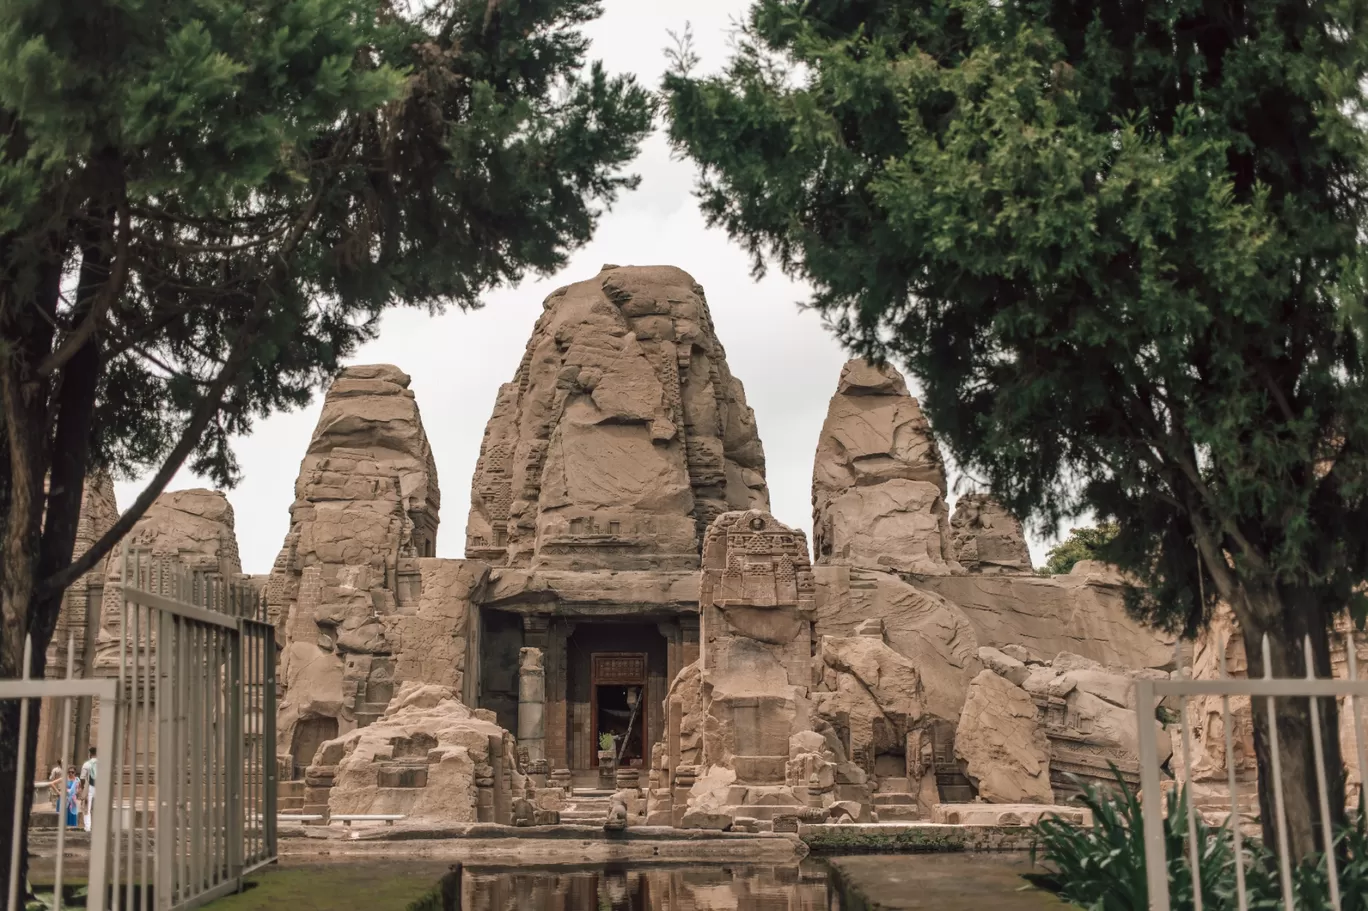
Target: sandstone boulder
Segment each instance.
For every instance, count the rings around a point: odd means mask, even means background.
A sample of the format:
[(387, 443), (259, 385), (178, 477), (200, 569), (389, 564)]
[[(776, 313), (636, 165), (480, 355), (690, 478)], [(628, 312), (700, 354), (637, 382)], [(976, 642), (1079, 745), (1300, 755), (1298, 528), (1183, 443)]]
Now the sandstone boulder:
[[(340, 753), (327, 803), (332, 814), (404, 814), (407, 823), (451, 824), (480, 822), (481, 788), (490, 793), (483, 803), (490, 808), (490, 821), (512, 822), (514, 794), (524, 793), (525, 781), (512, 767), (514, 737), (491, 720), (490, 713), (465, 707), (451, 688), (410, 682), (402, 685), (380, 719), (319, 748), (320, 758), (329, 752)], [(495, 807), (507, 807), (508, 820), (492, 819)], [(511, 793), (503, 782), (506, 776), (511, 783)]]
[(975, 783), (980, 798), (991, 803), (1055, 803), (1051, 786), (1049, 744), (1039, 720), (1037, 708), (1027, 691), (986, 669), (971, 681), (955, 738), (955, 755), (965, 763), (967, 776)]
[(935, 440), (916, 400), (910, 396), (903, 378), (891, 366), (875, 367), (858, 358), (845, 364), (819, 440), (813, 476), (814, 539), (818, 564), (847, 564), (879, 569), (925, 573), (947, 573), (958, 569), (948, 554), (949, 528), (944, 467)]
[(957, 499), (953, 516), (950, 521), (952, 546), (951, 551), (958, 563), (971, 573), (1031, 572), (1032, 563), (1020, 521), (1010, 514), (996, 501), (984, 494), (964, 494)]
[(741, 384), (730, 373), (701, 287), (680, 268), (660, 267), (607, 267), (596, 277), (554, 291), (547, 299), (514, 380), (501, 389), (482, 445), (473, 484), (466, 553), (499, 565), (554, 569), (695, 570), (703, 532), (715, 517), (728, 510), (767, 507), (763, 452)]

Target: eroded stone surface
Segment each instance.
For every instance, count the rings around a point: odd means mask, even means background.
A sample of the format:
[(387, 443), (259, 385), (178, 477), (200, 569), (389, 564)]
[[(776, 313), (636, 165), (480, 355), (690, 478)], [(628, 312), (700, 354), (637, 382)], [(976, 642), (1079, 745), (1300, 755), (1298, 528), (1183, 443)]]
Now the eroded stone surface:
[(812, 490), (815, 556), (818, 564), (849, 564), (891, 570), (925, 573), (945, 573), (957, 570), (949, 553), (950, 532), (944, 466), (934, 438), (916, 400), (910, 396), (903, 378), (891, 366), (875, 367), (858, 358), (845, 364), (822, 429), (814, 466)]
[(715, 517), (729, 510), (767, 507), (763, 450), (740, 382), (731, 376), (700, 285), (679, 268), (660, 266), (608, 268), (592, 279), (567, 286), (549, 296), (513, 381), (501, 388), (484, 439), (473, 485), (466, 554), (499, 565), (559, 569), (695, 569), (704, 530)]
[(267, 586), (268, 601), (274, 606), (283, 647), (280, 675), (284, 685), (278, 718), (279, 746), (299, 768), (309, 763), (317, 744), (371, 722), (383, 713), (401, 679), (414, 679), (462, 690), (469, 638), (466, 629), (471, 600), (488, 573), (483, 564), (434, 559), (440, 500), (435, 463), (408, 376), (392, 365), (345, 367), (329, 390), (297, 480), (290, 529)]
[(1037, 708), (1027, 691), (986, 669), (971, 681), (955, 740), (955, 753), (966, 765), (966, 774), (975, 783), (980, 798), (990, 803), (1054, 803), (1054, 795), (1050, 784), (1049, 745), (1039, 720)]
[(315, 766), (334, 766), (328, 805), (331, 814), (404, 815), (408, 823), (496, 822), (511, 825), (514, 795), (524, 793), (525, 781), (513, 766), (514, 737), (495, 723), (490, 712), (468, 709), (451, 688), (413, 682), (402, 684), (382, 716), (373, 723), (320, 746)]
[(1011, 572), (1016, 573), (1032, 571), (1031, 559), (1020, 521), (989, 496), (982, 494), (964, 494), (957, 499), (953, 516), (950, 521), (953, 556), (966, 571), (977, 573)]
[[(157, 497), (125, 541), (128, 547), (158, 562), (176, 562), (195, 572), (206, 573), (224, 580), (241, 581), (242, 575), (232, 507), (223, 493), (205, 489), (189, 489), (166, 492)], [(95, 665), (103, 673), (118, 673), (119, 643), (125, 634), (122, 626), (124, 606), (119, 585), (122, 568), (116, 553), (108, 560)]]

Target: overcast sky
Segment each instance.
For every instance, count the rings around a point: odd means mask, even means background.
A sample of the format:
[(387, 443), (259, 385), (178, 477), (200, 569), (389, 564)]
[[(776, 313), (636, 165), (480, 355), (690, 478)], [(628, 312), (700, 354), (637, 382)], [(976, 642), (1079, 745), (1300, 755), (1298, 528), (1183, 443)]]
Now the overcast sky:
[[(704, 289), (733, 374), (743, 381), (765, 449), (773, 513), (779, 521), (811, 532), (810, 490), (812, 462), (826, 410), (846, 355), (813, 313), (798, 309), (807, 289), (774, 272), (758, 283), (750, 279), (748, 257), (719, 230), (706, 229), (692, 193), (694, 169), (687, 161), (672, 160), (665, 138), (658, 134), (649, 139), (633, 167), (643, 182), (601, 219), (595, 239), (575, 254), (561, 274), (489, 293), (481, 311), (431, 317), (420, 311), (396, 310), (385, 316), (379, 338), (361, 348), (349, 363), (392, 363), (409, 373), (437, 463), (443, 502), (437, 556), (462, 557), (471, 481), (484, 428), (500, 384), (512, 379), (546, 294), (562, 285), (594, 276), (603, 263), (630, 265), (673, 264), (690, 272)], [(288, 530), (294, 481), (321, 407), (321, 392), (309, 408), (259, 421), (252, 435), (236, 442), (244, 480), (227, 494), (234, 508), (243, 569), (251, 574), (268, 572)], [(679, 32), (690, 21), (703, 72), (717, 70), (726, 61), (732, 24), (748, 6), (747, 0), (691, 0), (687, 4), (652, 0), (605, 0), (603, 17), (590, 27), (594, 54), (613, 71), (634, 73), (647, 87), (658, 87), (672, 30)], [(130, 504), (142, 486), (136, 481), (117, 484), (120, 507)], [(168, 488), (206, 486), (186, 470)], [(1031, 553), (1038, 566), (1049, 544), (1032, 538)]]

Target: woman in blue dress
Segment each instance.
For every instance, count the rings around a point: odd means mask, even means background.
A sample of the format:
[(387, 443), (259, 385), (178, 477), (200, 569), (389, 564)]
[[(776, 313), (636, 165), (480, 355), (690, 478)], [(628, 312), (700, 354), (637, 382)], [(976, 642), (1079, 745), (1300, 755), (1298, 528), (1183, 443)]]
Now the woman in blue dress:
[(80, 783), (76, 767), (70, 766), (67, 773), (67, 780), (65, 784), (67, 795), (66, 818), (65, 822), (67, 827), (75, 827), (80, 825), (79, 808), (77, 796)]

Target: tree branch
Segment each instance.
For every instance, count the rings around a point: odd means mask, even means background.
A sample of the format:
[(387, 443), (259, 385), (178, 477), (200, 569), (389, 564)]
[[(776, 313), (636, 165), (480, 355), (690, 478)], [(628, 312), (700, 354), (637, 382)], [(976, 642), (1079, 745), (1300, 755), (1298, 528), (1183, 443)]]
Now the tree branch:
[(273, 296), (275, 282), (285, 277), (290, 258), (302, 240), (317, 211), (326, 188), (321, 186), (292, 227), (276, 257), (277, 265), (258, 285), (252, 310), (244, 322), (229, 356), (209, 387), (182, 433), (181, 437), (156, 474), (133, 503), (89, 549), (63, 569), (40, 581), (36, 587), (38, 594), (44, 596), (63, 590), (91, 569), (111, 551), (134, 526), (179, 470), (184, 461), (198, 445), (205, 430), (218, 413), (223, 397), (246, 363), (255, 337)]
[(69, 362), (94, 334), (108, 311), (121, 293), (128, 274), (129, 231), (129, 214), (126, 200), (121, 198), (118, 207), (119, 224), (116, 230), (117, 237), (115, 258), (109, 273), (85, 318), (40, 364), (37, 369), (38, 376), (49, 376)]

